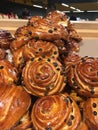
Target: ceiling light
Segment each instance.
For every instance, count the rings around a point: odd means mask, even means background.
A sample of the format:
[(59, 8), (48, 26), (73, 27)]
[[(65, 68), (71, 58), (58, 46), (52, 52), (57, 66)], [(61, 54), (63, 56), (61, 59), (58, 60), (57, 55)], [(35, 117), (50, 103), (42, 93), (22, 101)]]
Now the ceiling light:
[(90, 11), (86, 11), (89, 12), (98, 12), (98, 10), (88, 10)]
[(42, 6), (38, 5), (32, 5), (34, 6), (32, 7), (43, 8)]
[(70, 6), (64, 3), (63, 3), (60, 5), (67, 7), (68, 7)]
[(62, 11), (65, 13), (69, 13), (71, 11)]
[(81, 13), (85, 11), (76, 11), (78, 10), (72, 12), (78, 13)]
[(71, 6), (70, 8), (73, 9), (77, 9), (75, 7)]

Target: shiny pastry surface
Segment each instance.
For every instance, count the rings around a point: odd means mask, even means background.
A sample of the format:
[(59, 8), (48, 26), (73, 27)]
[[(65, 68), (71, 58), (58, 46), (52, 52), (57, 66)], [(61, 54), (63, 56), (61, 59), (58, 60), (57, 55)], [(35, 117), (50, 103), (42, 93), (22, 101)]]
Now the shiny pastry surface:
[(69, 74), (68, 75), (68, 81), (71, 86), (81, 95), (87, 97), (98, 97), (98, 60), (97, 58), (89, 57), (82, 57), (80, 62), (79, 62), (71, 67), (71, 70)]
[(59, 95), (45, 96), (37, 100), (34, 105), (32, 110), (32, 114), (31, 115), (33, 124), (35, 129), (46, 130), (44, 129), (49, 130), (47, 129), (56, 130), (78, 130), (81, 120), (81, 117), (80, 112), (77, 105), (76, 104), (72, 98), (71, 98), (66, 94), (57, 94)]
[(0, 79), (0, 85), (4, 84), (2, 85), (7, 84), (8, 85), (12, 84), (17, 83), (18, 79), (18, 71), (17, 70), (9, 61), (5, 60), (0, 60), (0, 77), (1, 81)]
[(59, 61), (53, 58), (45, 57), (45, 56), (43, 57), (33, 58), (29, 61), (26, 64), (26, 65), (23, 70), (22, 77), (24, 86), (27, 90), (30, 93), (37, 96), (41, 96), (54, 94), (62, 91), (64, 88), (66, 84), (66, 76), (64, 72), (64, 68)]
[(57, 46), (55, 45), (51, 42), (44, 41), (40, 40), (34, 40), (34, 39), (30, 41), (29, 40), (28, 45), (27, 43), (24, 47), (23, 54), (24, 59), (26, 60), (37, 57), (44, 55), (49, 57), (58, 58), (59, 54)]
[(98, 98), (90, 98), (85, 102), (84, 107), (84, 114), (86, 122), (90, 129), (91, 130), (98, 130)]
[(14, 85), (10, 86), (0, 86), (0, 128), (1, 130), (5, 130), (9, 129), (14, 126), (18, 121), (19, 123), (20, 118), (26, 113), (29, 107), (31, 102), (30, 96), (21, 86), (17, 86)]

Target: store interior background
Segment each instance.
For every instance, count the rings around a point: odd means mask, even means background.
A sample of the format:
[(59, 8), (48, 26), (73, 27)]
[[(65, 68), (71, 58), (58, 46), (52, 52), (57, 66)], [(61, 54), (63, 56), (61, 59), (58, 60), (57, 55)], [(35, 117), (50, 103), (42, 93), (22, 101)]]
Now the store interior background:
[[(64, 11), (66, 15), (70, 18), (74, 18), (71, 20), (77, 20), (77, 21), (81, 20), (86, 21), (98, 21), (98, 0), (0, 0), (0, 19), (3, 18), (13, 18), (15, 17), (8, 17), (12, 12), (16, 17), (14, 18), (24, 19), (26, 19), (32, 16), (38, 15), (41, 16), (45, 16), (49, 11), (56, 10)], [(25, 17), (24, 18), (23, 13), (27, 12), (27, 17)], [(35, 7), (34, 5), (38, 5), (40, 7)]]

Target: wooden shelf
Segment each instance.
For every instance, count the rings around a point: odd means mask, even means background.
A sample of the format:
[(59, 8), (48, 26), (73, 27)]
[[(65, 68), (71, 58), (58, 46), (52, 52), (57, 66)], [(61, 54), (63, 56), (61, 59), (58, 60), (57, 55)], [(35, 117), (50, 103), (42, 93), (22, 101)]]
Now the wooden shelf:
[[(82, 37), (93, 37), (98, 38), (98, 22), (94, 21), (71, 21), (71, 23), (72, 23), (74, 27), (80, 35)], [(23, 26), (27, 24), (27, 20), (19, 19), (0, 19), (0, 28), (3, 29), (9, 30), (12, 34), (14, 33), (17, 28)]]

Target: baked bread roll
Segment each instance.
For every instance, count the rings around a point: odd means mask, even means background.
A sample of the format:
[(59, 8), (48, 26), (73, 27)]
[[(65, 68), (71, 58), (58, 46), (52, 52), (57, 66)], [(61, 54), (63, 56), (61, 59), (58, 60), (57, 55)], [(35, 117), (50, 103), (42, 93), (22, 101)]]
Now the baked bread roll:
[(40, 40), (34, 40), (34, 39), (30, 41), (29, 40), (28, 44), (25, 45), (23, 51), (23, 56), (26, 61), (32, 58), (38, 57), (44, 55), (49, 57), (58, 58), (59, 54), (57, 46), (56, 46), (51, 42), (44, 41)]
[(89, 99), (85, 102), (84, 107), (84, 114), (86, 122), (88, 125), (90, 129), (91, 130), (98, 130), (98, 98), (87, 98)]
[(17, 70), (9, 61), (5, 60), (0, 60), (0, 84), (1, 86), (5, 84), (7, 85), (16, 84), (18, 83), (18, 71)]
[(30, 95), (20, 86), (17, 86), (13, 85), (11, 86), (6, 86), (0, 87), (0, 105), (1, 103), (0, 108), (0, 130), (6, 130), (11, 128), (17, 123), (28, 110), (31, 103)]
[[(49, 130), (47, 129), (56, 130), (80, 130), (80, 127), (83, 130), (83, 128), (86, 128), (86, 125), (85, 126), (83, 125), (80, 126), (81, 122), (81, 115), (78, 107), (74, 100), (67, 94), (58, 94), (60, 95), (45, 96), (38, 99), (33, 106), (32, 112), (31, 116), (34, 127), (37, 130)], [(86, 130), (88, 129), (84, 129)]]
[(13, 38), (10, 32), (7, 30), (0, 29), (0, 48), (7, 49), (11, 48), (10, 47), (10, 43), (12, 42)]
[(33, 58), (29, 61), (27, 62), (25, 67), (23, 68), (22, 75), (22, 80), (23, 80), (22, 82), (24, 86), (25, 89), (31, 94), (37, 96), (51, 95), (57, 93), (61, 92), (64, 88), (66, 84), (66, 76), (64, 72), (64, 69), (60, 62), (57, 60), (56, 59), (43, 56), (44, 57)]
[(71, 86), (74, 88), (77, 93), (83, 96), (88, 97), (98, 97), (98, 60), (97, 58), (89, 57), (85, 57), (81, 58), (80, 62), (79, 62), (76, 64), (71, 66), (71, 70), (69, 74), (68, 75), (68, 82), (70, 85)]

